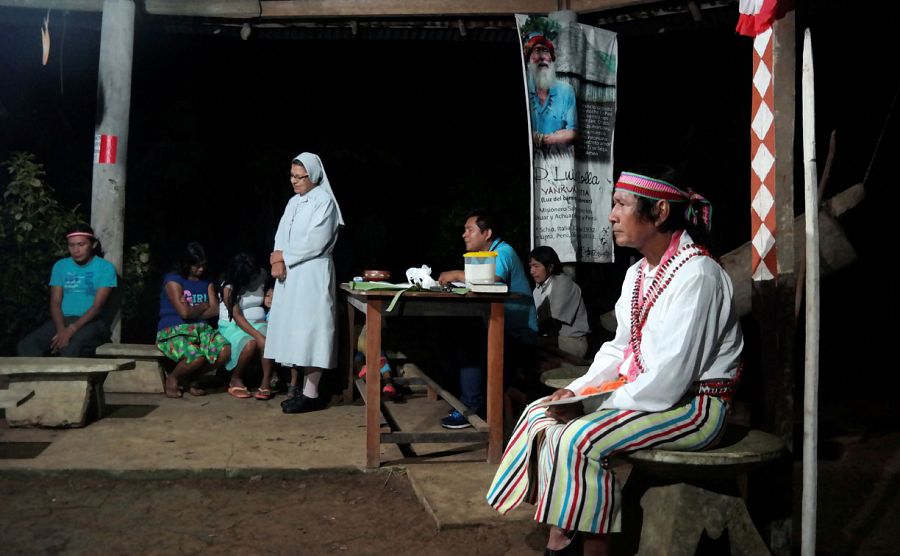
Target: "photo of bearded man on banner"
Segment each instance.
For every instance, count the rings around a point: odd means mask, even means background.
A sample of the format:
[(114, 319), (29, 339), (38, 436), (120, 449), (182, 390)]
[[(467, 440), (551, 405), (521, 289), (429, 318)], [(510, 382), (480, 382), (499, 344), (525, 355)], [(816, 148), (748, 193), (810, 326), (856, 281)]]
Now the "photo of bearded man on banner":
[[(577, 127), (577, 112), (575, 90), (570, 84), (557, 79), (555, 47), (550, 37), (555, 37), (556, 33), (548, 29), (531, 31), (526, 38), (523, 48), (525, 56), (533, 142), (535, 149), (541, 149), (545, 154), (550, 152), (572, 154)], [(555, 24), (549, 19), (544, 20)]]
[(608, 217), (612, 194), (612, 144), (616, 111), (617, 37), (615, 33), (578, 23), (566, 15), (572, 12), (555, 12), (548, 17), (516, 15), (522, 47), (523, 84), (528, 106), (532, 153), (532, 247), (547, 246), (554, 248), (562, 263), (581, 262), (611, 262), (613, 258), (613, 242)]

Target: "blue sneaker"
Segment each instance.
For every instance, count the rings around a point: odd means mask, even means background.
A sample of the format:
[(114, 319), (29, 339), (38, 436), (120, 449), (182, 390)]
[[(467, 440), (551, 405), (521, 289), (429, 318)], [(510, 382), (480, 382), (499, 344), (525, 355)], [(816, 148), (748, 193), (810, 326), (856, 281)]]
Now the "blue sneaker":
[(464, 415), (457, 410), (453, 409), (446, 417), (441, 420), (441, 427), (449, 429), (462, 429), (473, 426), (468, 421)]

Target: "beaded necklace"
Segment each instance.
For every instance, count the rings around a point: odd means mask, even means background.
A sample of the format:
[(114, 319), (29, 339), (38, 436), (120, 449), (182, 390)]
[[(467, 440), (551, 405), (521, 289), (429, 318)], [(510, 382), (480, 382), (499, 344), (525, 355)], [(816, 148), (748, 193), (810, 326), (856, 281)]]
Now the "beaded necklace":
[(679, 243), (681, 233), (675, 233), (669, 247), (664, 255), (664, 261), (660, 264), (648, 289), (646, 295), (642, 292), (645, 269), (649, 266), (645, 258), (639, 268), (631, 299), (631, 322), (629, 346), (626, 350), (625, 359), (631, 351), (634, 356), (626, 375), (628, 382), (635, 380), (639, 374), (645, 372), (641, 351), (642, 331), (650, 311), (662, 293), (666, 289), (677, 272), (690, 260), (698, 256), (711, 256), (707, 249), (702, 246), (693, 243), (689, 243), (682, 246), (670, 256), (666, 257)]

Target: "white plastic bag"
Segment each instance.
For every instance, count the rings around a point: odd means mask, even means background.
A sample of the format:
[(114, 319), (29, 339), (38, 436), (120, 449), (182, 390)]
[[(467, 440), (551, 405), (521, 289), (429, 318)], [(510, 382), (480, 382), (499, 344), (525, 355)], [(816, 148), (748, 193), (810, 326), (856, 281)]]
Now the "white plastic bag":
[(417, 286), (423, 289), (430, 289), (439, 285), (431, 276), (432, 269), (427, 265), (423, 265), (419, 268), (409, 268), (406, 272), (406, 276), (409, 284)]

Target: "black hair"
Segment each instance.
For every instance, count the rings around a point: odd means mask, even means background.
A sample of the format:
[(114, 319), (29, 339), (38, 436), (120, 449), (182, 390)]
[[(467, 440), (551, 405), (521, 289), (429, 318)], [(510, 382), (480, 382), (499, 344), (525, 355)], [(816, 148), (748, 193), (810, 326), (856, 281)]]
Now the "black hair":
[(501, 237), (500, 226), (496, 217), (493, 213), (486, 209), (480, 208), (476, 208), (468, 212), (465, 218), (466, 222), (470, 218), (474, 217), (479, 230), (483, 233), (489, 229), (492, 231), (492, 239), (497, 239)]
[[(220, 298), (225, 302), (228, 313), (229, 320), (233, 320), (233, 308), (238, 299), (246, 292), (249, 285), (256, 279), (259, 274), (260, 270), (252, 256), (247, 253), (243, 252), (237, 254), (231, 258), (220, 287)], [(231, 294), (227, 302), (224, 298), (224, 288), (227, 286), (231, 288)]]
[(65, 239), (67, 240), (69, 235), (73, 233), (84, 233), (92, 235), (92, 255), (103, 257), (104, 253), (101, 242), (96, 236), (92, 227), (85, 223), (77, 223), (68, 228), (65, 233)]
[(530, 252), (530, 258), (541, 264), (546, 268), (550, 269), (552, 275), (559, 275), (562, 271), (562, 264), (556, 252), (552, 247), (546, 246), (538, 246)]
[(206, 262), (206, 256), (205, 251), (201, 244), (195, 241), (191, 241), (186, 244), (179, 257), (174, 270), (183, 277), (186, 278), (189, 276), (191, 266)]
[[(658, 226), (661, 232), (671, 232), (679, 230), (686, 230), (695, 243), (706, 246), (709, 241), (709, 234), (702, 222), (695, 225), (686, 218), (687, 202), (670, 202), (670, 208), (668, 218)], [(672, 167), (665, 165), (648, 165), (638, 166), (627, 171), (632, 173), (663, 181), (684, 190), (680, 184), (682, 179), (678, 172)], [(654, 222), (658, 216), (657, 201), (636, 194), (638, 214), (647, 221)]]

